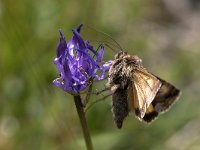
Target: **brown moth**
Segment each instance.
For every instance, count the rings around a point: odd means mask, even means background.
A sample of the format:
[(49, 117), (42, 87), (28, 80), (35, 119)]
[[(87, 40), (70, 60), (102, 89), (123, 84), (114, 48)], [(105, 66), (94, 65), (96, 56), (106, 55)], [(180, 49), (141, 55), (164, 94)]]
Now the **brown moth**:
[(169, 83), (150, 73), (144, 68), (142, 64), (142, 60), (136, 55), (130, 55), (125, 52), (121, 51), (115, 55), (115, 58), (109, 70), (109, 74), (108, 81), (106, 85), (112, 92), (112, 109), (115, 122), (118, 128), (122, 128), (123, 121), (132, 109), (135, 113), (136, 117), (140, 120), (148, 123), (152, 121), (157, 117), (159, 113), (163, 112), (169, 109), (173, 103), (177, 100), (180, 94), (180, 90), (175, 87)]

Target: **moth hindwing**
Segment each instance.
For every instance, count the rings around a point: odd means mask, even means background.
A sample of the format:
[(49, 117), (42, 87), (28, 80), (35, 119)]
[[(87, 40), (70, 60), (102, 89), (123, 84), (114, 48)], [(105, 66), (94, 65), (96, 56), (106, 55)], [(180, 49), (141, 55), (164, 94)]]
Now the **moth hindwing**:
[(118, 128), (121, 128), (123, 124), (123, 120), (126, 118), (130, 111), (134, 111), (137, 118), (142, 121), (146, 122), (150, 122), (156, 118), (158, 114), (165, 111), (169, 109), (172, 104), (176, 101), (180, 94), (180, 91), (175, 87), (169, 83), (150, 73), (142, 66), (142, 60), (138, 56), (134, 55), (130, 55), (125, 52), (120, 52), (115, 55), (115, 58), (109, 70), (109, 76), (107, 84), (113, 94), (112, 95), (112, 109), (115, 122)]

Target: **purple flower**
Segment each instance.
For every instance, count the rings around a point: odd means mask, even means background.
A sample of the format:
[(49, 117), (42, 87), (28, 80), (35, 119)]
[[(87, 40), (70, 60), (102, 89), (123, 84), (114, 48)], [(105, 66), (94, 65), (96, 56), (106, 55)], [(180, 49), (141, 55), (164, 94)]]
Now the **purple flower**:
[[(93, 49), (93, 46), (91, 46), (88, 40), (84, 41), (80, 35), (80, 31), (83, 25), (81, 24), (77, 29), (73, 30), (72, 29), (73, 35), (71, 39), (68, 43), (66, 43), (65, 38), (60, 30), (60, 42), (57, 47), (57, 56), (54, 60), (54, 64), (55, 64), (60, 73), (60, 78), (58, 78), (53, 81), (54, 85), (69, 93), (75, 94), (79, 93), (79, 91), (86, 89), (93, 79), (100, 80), (104, 79), (106, 71), (108, 71), (109, 68), (112, 62), (113, 61), (109, 61), (105, 63), (102, 62), (104, 51), (104, 47), (100, 45), (100, 49), (99, 52)], [(97, 71), (101, 71), (102, 72), (101, 76), (97, 75)]]

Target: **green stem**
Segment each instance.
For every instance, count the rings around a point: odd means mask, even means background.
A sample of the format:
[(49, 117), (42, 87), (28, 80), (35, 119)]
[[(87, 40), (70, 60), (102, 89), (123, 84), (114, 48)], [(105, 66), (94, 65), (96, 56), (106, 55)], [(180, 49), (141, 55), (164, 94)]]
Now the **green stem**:
[(81, 99), (80, 95), (76, 95), (78, 96), (74, 96), (74, 100), (75, 102), (76, 108), (80, 121), (84, 137), (87, 149), (88, 150), (93, 150), (93, 147), (90, 134), (87, 124), (86, 117), (85, 119), (85, 114), (81, 100)]

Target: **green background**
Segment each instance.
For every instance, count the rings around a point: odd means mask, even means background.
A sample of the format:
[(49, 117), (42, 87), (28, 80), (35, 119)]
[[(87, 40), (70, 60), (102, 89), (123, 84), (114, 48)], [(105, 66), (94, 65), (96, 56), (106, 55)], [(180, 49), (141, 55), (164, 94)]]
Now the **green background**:
[[(85, 146), (80, 125), (73, 100), (71, 96), (53, 85), (51, 81), (58, 77), (59, 73), (53, 63), (56, 53), (56, 47), (59, 41), (59, 37), (58, 28), (62, 30), (68, 41), (71, 36), (71, 29), (75, 28), (81, 23), (111, 35), (123, 48), (131, 54), (137, 54), (143, 61), (144, 66), (151, 72), (177, 86), (182, 92), (180, 99), (169, 112), (160, 116), (156, 121), (149, 125), (140, 122), (132, 115), (126, 118), (122, 129), (118, 130), (112, 120), (111, 105), (111, 98), (108, 99), (93, 106), (86, 114), (95, 150), (158, 150), (162, 149), (179, 150), (196, 150), (200, 149), (200, 66), (200, 6), (198, 0), (179, 0), (175, 1), (169, 0), (128, 0), (124, 1), (118, 0), (78, 0), (19, 0), (15, 1), (11, 0), (1, 0), (0, 3), (0, 149), (5, 150), (72, 150), (79, 149), (84, 150)], [(105, 35), (99, 33), (92, 36), (92, 39), (100, 39), (106, 41), (110, 41), (112, 46), (116, 44)], [(105, 59), (113, 59), (114, 54), (112, 50), (106, 48)], [(103, 89), (106, 81), (95, 83), (95, 89)], [(97, 100), (100, 96), (92, 95), (91, 102)], [(95, 30), (88, 30), (85, 35), (93, 34)]]

